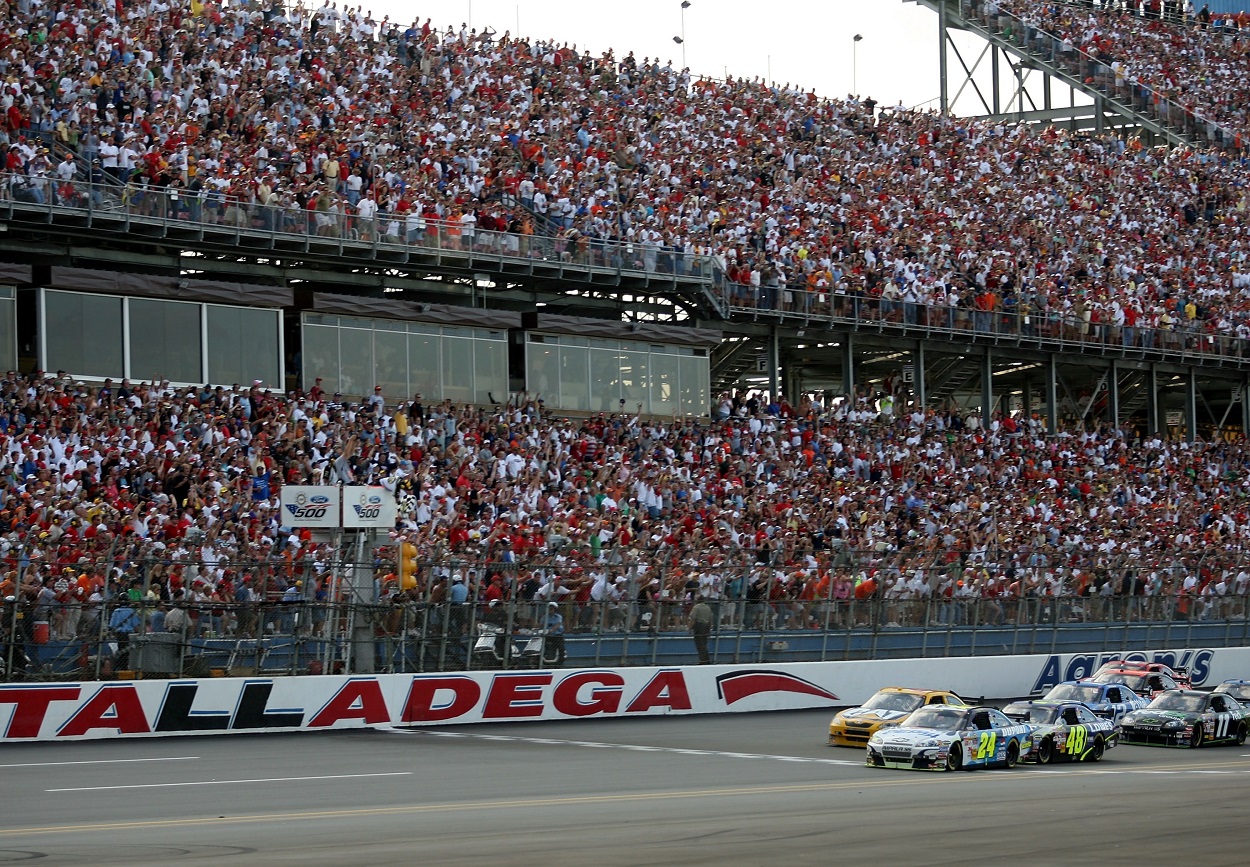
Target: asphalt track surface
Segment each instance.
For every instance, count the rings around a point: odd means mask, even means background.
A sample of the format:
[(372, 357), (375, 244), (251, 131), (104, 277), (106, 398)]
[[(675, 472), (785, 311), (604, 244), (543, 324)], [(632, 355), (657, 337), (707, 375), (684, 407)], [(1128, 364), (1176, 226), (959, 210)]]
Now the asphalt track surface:
[(131, 741), (12, 745), (0, 748), (0, 863), (34, 861), (49, 864), (414, 864), (480, 865), (795, 864), (1163, 864), (1245, 865), (1248, 858), (1246, 823), (1250, 815), (1250, 746), (1180, 750), (1131, 746), (1114, 748), (1100, 764), (950, 774), (866, 769), (860, 751), (823, 745), (829, 710), (785, 713), (468, 726), (436, 730), (177, 738)]

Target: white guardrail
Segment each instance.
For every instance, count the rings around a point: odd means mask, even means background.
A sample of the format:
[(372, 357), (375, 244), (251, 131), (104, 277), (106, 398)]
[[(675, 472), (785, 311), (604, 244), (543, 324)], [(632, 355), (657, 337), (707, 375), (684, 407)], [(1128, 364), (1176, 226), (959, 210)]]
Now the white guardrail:
[(797, 663), (756, 666), (655, 667), (389, 675), (229, 678), (0, 685), (0, 743), (101, 738), (244, 733), (396, 726), (430, 726), (490, 722), (764, 711), (843, 706), (861, 703), (884, 685), (949, 688), (966, 697), (1015, 697), (1046, 689), (1060, 681), (1088, 676), (1104, 661), (1115, 658), (1158, 661), (1188, 668), (1196, 686), (1215, 684), (1227, 678), (1250, 677), (1250, 647), (1134, 652), (1123, 654), (1072, 654)]

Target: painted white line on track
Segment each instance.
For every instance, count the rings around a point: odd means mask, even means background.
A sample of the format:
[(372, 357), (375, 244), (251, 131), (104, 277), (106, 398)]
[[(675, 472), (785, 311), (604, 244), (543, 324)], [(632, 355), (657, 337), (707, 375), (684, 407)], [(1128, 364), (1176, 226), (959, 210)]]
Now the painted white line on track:
[(174, 757), (145, 757), (125, 759), (93, 760), (57, 762), (22, 763), (12, 764), (0, 764), (0, 769), (11, 768), (36, 767), (40, 768), (62, 766), (91, 765), (99, 764), (170, 761), (200, 760), (198, 756), (176, 756)]
[(639, 752), (652, 752), (685, 755), (805, 763), (846, 766), (863, 766), (864, 762), (810, 757), (746, 753), (632, 744), (622, 744), (546, 738), (476, 734), (459, 732), (443, 732), (407, 729), (391, 729), (396, 733), (423, 735), (433, 737), (469, 738), (497, 742), (511, 742), (540, 745), (571, 746), (599, 749), (615, 749)]
[(102, 786), (46, 789), (47, 793), (87, 792), (119, 790), (216, 785), (230, 785), (258, 783), (305, 781), (318, 781), (340, 779), (357, 779), (411, 775), (413, 772), (386, 772), (378, 773), (310, 776), (300, 777), (217, 780)]

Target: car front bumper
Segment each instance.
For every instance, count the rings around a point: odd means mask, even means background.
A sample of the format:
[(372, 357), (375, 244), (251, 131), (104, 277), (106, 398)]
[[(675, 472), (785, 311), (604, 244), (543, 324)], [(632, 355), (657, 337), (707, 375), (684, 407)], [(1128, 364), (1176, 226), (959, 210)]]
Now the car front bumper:
[(947, 767), (947, 755), (945, 751), (936, 752), (932, 750), (907, 752), (892, 750), (883, 751), (869, 747), (866, 752), (866, 765), (870, 767), (916, 770), (945, 771)]

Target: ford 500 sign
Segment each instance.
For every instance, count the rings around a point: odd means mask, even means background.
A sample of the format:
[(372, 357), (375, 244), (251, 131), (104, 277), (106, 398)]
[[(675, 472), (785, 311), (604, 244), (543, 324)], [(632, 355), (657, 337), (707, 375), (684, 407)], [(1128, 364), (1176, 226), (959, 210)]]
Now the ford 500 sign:
[(343, 527), (348, 528), (393, 528), (397, 517), (397, 508), (394, 495), (384, 488), (371, 486), (345, 486), (343, 490)]
[(281, 509), (283, 525), (293, 527), (335, 528), (340, 526), (340, 493), (338, 487), (328, 486), (304, 486), (288, 485), (281, 489)]

